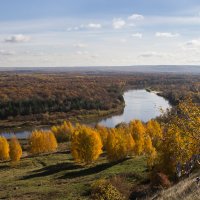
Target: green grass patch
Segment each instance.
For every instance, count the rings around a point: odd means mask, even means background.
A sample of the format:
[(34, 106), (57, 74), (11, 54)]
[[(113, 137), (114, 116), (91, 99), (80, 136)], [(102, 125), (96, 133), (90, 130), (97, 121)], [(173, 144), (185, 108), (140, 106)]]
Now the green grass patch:
[(146, 162), (144, 157), (140, 157), (130, 158), (117, 163), (109, 163), (104, 156), (101, 156), (97, 162), (89, 166), (82, 166), (75, 163), (74, 162), (70, 154), (66, 152), (59, 153), (23, 158), (17, 166), (11, 168), (9, 162), (0, 163), (0, 199), (49, 199), (67, 199), (71, 200), (82, 199), (89, 199), (89, 193), (91, 184), (99, 179), (106, 178), (106, 179), (117, 175), (123, 175), (132, 185), (147, 178)]

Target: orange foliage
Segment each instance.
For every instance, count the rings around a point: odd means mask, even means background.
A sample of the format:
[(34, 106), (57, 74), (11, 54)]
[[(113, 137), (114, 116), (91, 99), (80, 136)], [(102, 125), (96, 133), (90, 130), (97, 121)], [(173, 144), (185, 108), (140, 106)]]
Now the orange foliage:
[(0, 160), (8, 160), (9, 158), (9, 145), (6, 138), (1, 136), (0, 137)]
[(135, 146), (134, 151), (136, 155), (140, 155), (144, 152), (145, 138), (145, 128), (141, 121), (139, 120), (135, 120), (131, 121), (129, 125), (130, 131), (135, 142)]
[(22, 155), (22, 149), (18, 140), (16, 137), (13, 137), (10, 142), (10, 155), (11, 161), (15, 162), (19, 161)]
[(99, 134), (94, 130), (88, 127), (81, 125), (77, 125), (77, 126), (72, 136), (71, 144), (71, 148), (72, 156), (74, 157), (75, 161), (80, 162), (87, 164), (88, 164), (96, 160), (102, 152), (102, 143)]
[(110, 129), (110, 131), (108, 135), (106, 148), (107, 152), (108, 159), (112, 161), (115, 161), (123, 159), (132, 154), (135, 143), (131, 135), (128, 131), (127, 129), (119, 128), (112, 128), (114, 129)]
[(51, 131), (50, 131), (37, 130), (33, 131), (29, 139), (30, 149), (30, 153), (33, 154), (45, 153), (50, 152), (54, 152), (57, 148), (57, 143), (56, 139), (54, 135)]
[(66, 120), (62, 125), (58, 126), (53, 126), (51, 129), (51, 130), (54, 134), (58, 142), (64, 142), (69, 141), (74, 130), (74, 128), (70, 122), (66, 122)]
[(108, 134), (108, 129), (106, 127), (99, 125), (97, 125), (96, 128), (96, 130), (99, 134), (101, 138), (104, 149), (106, 146)]

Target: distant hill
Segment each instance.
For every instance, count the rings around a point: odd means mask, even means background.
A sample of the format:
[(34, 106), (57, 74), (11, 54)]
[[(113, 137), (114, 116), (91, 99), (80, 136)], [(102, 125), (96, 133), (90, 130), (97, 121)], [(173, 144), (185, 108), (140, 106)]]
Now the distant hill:
[(8, 71), (29, 72), (78, 72), (92, 72), (90, 73), (96, 72), (94, 73), (101, 72), (114, 72), (121, 73), (125, 72), (140, 73), (177, 73), (182, 74), (187, 73), (196, 74), (200, 74), (200, 66), (188, 65), (141, 65), (137, 66), (103, 66), (85, 67), (87, 66), (79, 67), (29, 67), (11, 67), (13, 68), (7, 67), (0, 67), (0, 71)]

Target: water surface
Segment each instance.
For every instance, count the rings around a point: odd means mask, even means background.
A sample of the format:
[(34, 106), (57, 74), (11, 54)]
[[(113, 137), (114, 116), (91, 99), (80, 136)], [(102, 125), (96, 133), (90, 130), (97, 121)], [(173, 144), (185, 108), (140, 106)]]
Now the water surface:
[(169, 102), (162, 97), (158, 96), (155, 92), (148, 92), (145, 90), (130, 90), (126, 92), (125, 92), (123, 96), (124, 96), (125, 104), (124, 112), (122, 114), (105, 119), (99, 122), (101, 124), (107, 127), (114, 127), (118, 124), (122, 122), (124, 122), (129, 123), (131, 120), (136, 119), (143, 120), (141, 121), (146, 122), (153, 118), (155, 118), (161, 115), (162, 114), (161, 109), (164, 111), (168, 108), (170, 108), (170, 106)]

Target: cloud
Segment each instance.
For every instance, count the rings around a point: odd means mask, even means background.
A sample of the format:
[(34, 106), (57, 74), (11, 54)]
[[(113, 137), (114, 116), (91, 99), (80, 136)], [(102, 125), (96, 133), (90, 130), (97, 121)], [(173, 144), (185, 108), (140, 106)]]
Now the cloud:
[(77, 43), (72, 45), (76, 48), (83, 48), (87, 47), (87, 44), (79, 43)]
[(130, 20), (143, 20), (144, 18), (144, 16), (139, 14), (133, 14), (127, 18)]
[(200, 39), (195, 39), (188, 41), (183, 44), (183, 48), (185, 49), (189, 49), (200, 50)]
[(68, 27), (67, 30), (68, 32), (73, 31), (77, 31), (81, 28), (77, 26), (74, 27)]
[(114, 19), (113, 20), (113, 28), (115, 29), (119, 29), (123, 28), (126, 24), (126, 22), (120, 18), (116, 18)]
[(102, 25), (98, 23), (99, 24), (91, 23), (89, 25), (88, 23), (88, 28), (92, 28), (97, 29), (102, 28)]
[(139, 57), (145, 58), (158, 57), (162, 57), (171, 56), (169, 54), (156, 52), (152, 51), (153, 52), (145, 52), (139, 55)]
[(120, 40), (121, 43), (126, 43), (127, 41), (127, 39), (125, 38), (123, 38), (121, 39)]
[(177, 33), (165, 32), (156, 32), (155, 35), (157, 37), (162, 37), (171, 38), (181, 36)]
[(75, 31), (83, 30), (87, 29), (85, 30), (90, 29), (98, 29), (102, 28), (102, 25), (99, 23), (90, 23), (86, 25), (82, 24), (79, 26), (72, 27), (68, 27), (67, 30), (68, 32)]
[(0, 55), (6, 56), (15, 55), (15, 52), (11, 51), (4, 50), (0, 50)]
[(90, 53), (87, 51), (77, 51), (76, 54), (79, 55), (88, 55)]
[(128, 26), (130, 27), (134, 27), (137, 26), (133, 23), (129, 23)]
[(142, 33), (135, 33), (130, 36), (134, 37), (139, 38), (141, 39), (143, 37)]
[(16, 43), (26, 42), (30, 41), (30, 37), (25, 35), (19, 34), (18, 35), (14, 35), (9, 37), (4, 40), (5, 42)]

